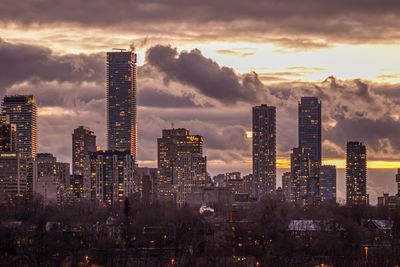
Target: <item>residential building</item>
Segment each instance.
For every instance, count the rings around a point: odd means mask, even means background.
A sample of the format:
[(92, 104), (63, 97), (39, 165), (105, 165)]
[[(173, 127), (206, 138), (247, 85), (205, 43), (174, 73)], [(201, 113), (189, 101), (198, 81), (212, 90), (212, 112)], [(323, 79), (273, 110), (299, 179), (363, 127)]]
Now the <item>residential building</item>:
[(362, 142), (354, 141), (348, 141), (346, 148), (346, 195), (347, 205), (369, 205), (369, 197), (367, 193), (367, 159), (366, 146)]
[(336, 166), (332, 165), (321, 165), (320, 168), (319, 181), (319, 185), (321, 200), (324, 203), (330, 202), (332, 203), (336, 203)]
[(274, 193), (276, 188), (276, 108), (272, 106), (268, 106), (264, 104), (262, 105), (253, 107), (252, 124), (252, 133), (253, 141), (252, 151), (253, 165), (253, 175), (258, 183), (258, 199), (262, 198), (267, 193)]
[(136, 69), (137, 55), (132, 51), (124, 51), (119, 51), (107, 52), (107, 69), (106, 76), (107, 90), (106, 94), (107, 104), (107, 140), (108, 150), (129, 151), (133, 157), (137, 158), (137, 123), (136, 84)]
[(135, 170), (135, 158), (130, 153), (130, 151), (97, 151), (92, 153), (90, 157), (91, 189), (91, 200), (101, 205), (109, 206), (114, 205), (122, 205), (125, 199), (135, 194), (134, 174)]

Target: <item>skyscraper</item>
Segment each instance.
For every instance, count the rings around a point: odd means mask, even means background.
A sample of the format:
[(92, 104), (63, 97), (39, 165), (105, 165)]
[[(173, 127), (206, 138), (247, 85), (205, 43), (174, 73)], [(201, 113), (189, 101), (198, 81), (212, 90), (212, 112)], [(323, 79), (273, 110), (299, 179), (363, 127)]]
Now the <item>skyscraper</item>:
[(186, 180), (194, 180), (197, 182), (201, 181), (205, 182), (205, 175), (206, 159), (202, 156), (203, 150), (203, 137), (198, 135), (190, 135), (187, 129), (180, 128), (178, 129), (166, 129), (162, 131), (162, 137), (158, 139), (158, 168), (160, 173), (159, 180), (159, 200), (170, 200), (175, 201), (177, 196), (176, 188), (177, 184), (182, 183)]
[(21, 152), (24, 156), (35, 159), (37, 151), (37, 110), (36, 101), (33, 95), (16, 95), (14, 96), (5, 96), (3, 100), (2, 107), (2, 113), (9, 116), (9, 122), (15, 125), (17, 134), (16, 137), (16, 145), (17, 151)]
[(312, 159), (318, 163), (318, 165), (321, 165), (321, 103), (317, 97), (302, 97), (300, 102), (298, 104), (298, 129), (299, 147), (305, 148), (305, 151), (309, 153)]
[(132, 51), (121, 51), (117, 52), (107, 52), (107, 72), (106, 76), (107, 88), (107, 144), (109, 150), (128, 151), (136, 158), (137, 154), (137, 121), (136, 114), (137, 110), (136, 101), (136, 54)]
[(2, 105), (2, 115), (8, 115), (10, 123), (15, 125), (16, 131), (16, 139), (15, 137), (16, 151), (20, 153), (17, 157), (26, 158), (26, 192), (25, 196), (29, 199), (32, 199), (33, 195), (33, 186), (34, 166), (33, 162), (36, 156), (37, 150), (37, 109), (36, 100), (33, 95), (15, 95), (11, 96), (5, 96)]
[(259, 190), (258, 191), (258, 198), (261, 198), (264, 194), (275, 192), (276, 186), (276, 108), (272, 106), (268, 106), (263, 104), (264, 105), (253, 107), (253, 118), (252, 129), (253, 145), (252, 149), (253, 163), (253, 174), (254, 178), (258, 183)]
[(332, 165), (322, 165), (321, 167), (320, 165), (319, 185), (320, 193), (322, 202), (329, 202), (336, 203), (336, 166)]
[(79, 126), (78, 128), (74, 129), (72, 136), (72, 164), (73, 174), (83, 175), (88, 172), (90, 163), (89, 158), (89, 154), (96, 151), (96, 136), (93, 131), (88, 128), (83, 126)]
[(1, 115), (0, 113), (0, 152), (15, 152), (16, 150), (16, 127), (15, 125), (10, 123), (8, 115)]
[(346, 148), (346, 193), (347, 205), (362, 205), (369, 204), (369, 201), (367, 193), (367, 164), (366, 147), (363, 143), (356, 141), (348, 141)]

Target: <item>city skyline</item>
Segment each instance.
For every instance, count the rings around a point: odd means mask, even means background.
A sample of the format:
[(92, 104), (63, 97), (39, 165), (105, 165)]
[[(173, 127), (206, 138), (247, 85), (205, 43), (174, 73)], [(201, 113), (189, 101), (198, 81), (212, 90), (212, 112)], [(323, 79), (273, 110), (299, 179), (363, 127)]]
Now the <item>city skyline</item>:
[[(324, 194), (333, 194), (336, 201), (336, 195), (342, 196), (337, 190), (336, 170), (334, 175), (333, 180), (324, 185), (326, 192), (320, 192), (320, 172), (319, 168), (322, 161), (321, 153), (318, 147), (321, 142), (321, 132), (320, 128), (321, 122), (321, 103), (317, 97), (302, 97), (298, 103), (299, 107), (298, 112), (298, 128), (299, 148), (293, 148), (290, 156), (292, 173), (290, 176), (290, 190), (297, 193), (292, 194), (288, 199), (292, 199), (293, 203), (302, 203), (299, 205), (314, 205), (325, 198)], [(275, 127), (276, 123), (276, 108), (263, 104), (262, 105), (253, 107), (253, 134), (257, 133), (254, 138), (253, 147), (253, 158), (256, 165), (264, 161), (270, 169), (265, 173), (266, 177), (262, 178), (263, 175), (257, 178), (258, 169), (254, 170), (255, 177), (254, 181), (258, 181), (258, 198), (268, 192), (273, 193), (275, 189), (282, 187), (285, 191), (285, 183), (283, 180), (277, 186), (276, 181), (276, 155), (275, 153), (276, 139)], [(173, 166), (172, 177), (166, 179), (172, 179), (173, 191), (167, 190), (177, 197), (175, 190), (177, 190), (174, 180), (176, 171), (178, 179), (196, 179), (192, 181), (195, 181), (199, 178), (204, 187), (205, 184), (207, 159), (202, 157), (203, 145), (203, 137), (198, 135), (190, 135), (188, 130), (182, 128), (162, 129), (163, 137), (158, 139), (159, 152), (158, 161), (158, 167), (161, 172), (161, 181), (166, 180), (163, 178), (160, 157), (160, 145), (160, 141), (169, 136), (173, 138), (171, 145), (181, 138), (182, 140), (177, 142), (182, 144), (189, 145), (188, 148), (194, 144), (194, 148), (199, 147), (199, 151), (195, 153), (187, 159), (187, 155), (182, 154), (183, 158), (176, 158), (182, 165)], [(96, 150), (103, 153), (96, 144), (96, 136), (88, 127), (80, 126), (74, 130), (72, 137), (72, 150), (75, 150), (78, 135), (80, 139), (93, 138), (94, 136), (94, 141), (90, 140), (89, 148), (84, 148), (80, 161), (87, 161)], [(349, 174), (349, 144), (361, 144), (365, 152), (367, 148), (359, 142), (348, 141), (346, 146), (347, 150), (346, 169), (346, 180), (345, 178), (346, 187), (347, 203), (351, 203), (349, 199), (349, 189), (354, 185), (358, 188), (359, 178), (352, 177), (351, 171)], [(16, 99), (18, 104), (20, 100), (25, 100), (20, 103), (27, 105), (34, 104), (34, 115), (36, 112), (36, 101), (33, 95), (15, 95), (11, 96), (5, 96), (3, 100)], [(364, 167), (363, 194), (367, 196), (366, 203), (369, 203), (369, 197), (366, 178), (367, 160), (364, 155)], [(24, 125), (22, 121), (15, 124), (10, 124), (8, 115), (2, 115), (2, 121), (4, 126), (10, 125), (19, 126)], [(83, 175), (84, 183), (87, 184), (89, 180), (93, 180), (93, 169), (91, 174), (92, 178), (89, 177), (89, 171), (85, 173), (77, 173)], [(18, 106), (7, 109), (19, 112), (27, 112), (24, 108)], [(269, 159), (257, 159), (258, 155), (265, 153)], [(187, 177), (187, 173), (196, 172), (201, 171), (192, 178)], [(200, 162), (192, 166), (192, 157), (199, 157), (199, 161), (197, 159), (193, 162)], [(104, 151), (104, 153), (118, 153), (118, 149), (114, 149), (115, 152), (111, 150)], [(4, 133), (6, 142), (9, 135), (7, 128)], [(262, 146), (256, 149), (262, 143), (266, 143), (266, 151)], [(130, 153), (129, 149), (123, 149), (119, 152)], [(304, 166), (308, 165), (307, 169), (302, 169), (303, 162), (307, 162)], [(262, 140), (262, 136), (268, 136), (269, 140)], [(344, 203), (343, 198), (338, 198), (339, 203)], [(53, 155), (49, 153), (38, 153), (41, 155)], [(172, 152), (176, 150), (179, 157), (179, 150), (173, 149)], [(322, 165), (322, 167), (330, 167), (330, 165)], [(164, 193), (164, 188), (158, 198)], [(70, 167), (70, 163), (61, 163), (68, 164), (68, 170)], [(268, 190), (262, 189), (267, 185)], [(165, 147), (171, 149), (170, 144)], [(82, 145), (87, 142), (82, 140)], [(26, 103), (26, 99), (32, 99)], [(30, 119), (30, 112), (27, 119)], [(75, 155), (72, 161), (75, 162)], [(350, 162), (350, 166), (355, 164)], [(177, 173), (182, 173), (180, 177)], [(302, 180), (307, 181), (303, 184)], [(34, 122), (37, 119), (35, 115)], [(74, 169), (74, 163), (71, 168)], [(314, 158), (318, 158), (317, 162)], [(80, 131), (84, 132), (77, 134)], [(83, 168), (90, 168), (88, 166)], [(335, 165), (332, 166), (336, 169)], [(87, 135), (87, 137), (82, 136)]]
[[(205, 138), (204, 153), (207, 157), (207, 169), (212, 175), (225, 172), (240, 171), (244, 174), (252, 171), (251, 150), (251, 107), (265, 104), (277, 107), (277, 186), (290, 165), (290, 150), (297, 145), (297, 103), (302, 96), (317, 96), (322, 102), (322, 144), (323, 164), (337, 166), (339, 199), (345, 197), (344, 179), (346, 141), (357, 140), (366, 144), (368, 152), (368, 188), (375, 196), (385, 192), (393, 193), (394, 183), (391, 179), (400, 165), (400, 144), (397, 137), (400, 126), (399, 66), (397, 14), (399, 5), (391, 1), (377, 3), (368, 1), (322, 4), (314, 0), (310, 0), (305, 11), (303, 4), (283, 0), (279, 6), (269, 1), (257, 2), (250, 6), (235, 0), (227, 7), (214, 2), (180, 3), (181, 15), (171, 11), (177, 6), (177, 1), (127, 3), (123, 7), (105, 2), (97, 4), (95, 17), (90, 6), (74, 1), (55, 3), (43, 1), (40, 8), (29, 2), (9, 4), (5, 2), (0, 18), (2, 29), (0, 45), (0, 96), (18, 94), (34, 94), (38, 100), (38, 152), (53, 153), (62, 162), (71, 162), (70, 135), (77, 126), (84, 125), (95, 131), (101, 149), (107, 149), (105, 117), (106, 52), (116, 48), (127, 49), (134, 48), (137, 55), (137, 76), (138, 161), (141, 166), (156, 167), (157, 146), (154, 141), (162, 130), (173, 125), (189, 129)], [(118, 11), (119, 20), (110, 14)], [(308, 19), (301, 19), (304, 12)]]
[(256, 266), (400, 266), (400, 0), (355, 0), (351, 1), (291, 0), (123, 0), (82, 1), (78, 0), (0, 0), (0, 212), (0, 266), (7, 266)]

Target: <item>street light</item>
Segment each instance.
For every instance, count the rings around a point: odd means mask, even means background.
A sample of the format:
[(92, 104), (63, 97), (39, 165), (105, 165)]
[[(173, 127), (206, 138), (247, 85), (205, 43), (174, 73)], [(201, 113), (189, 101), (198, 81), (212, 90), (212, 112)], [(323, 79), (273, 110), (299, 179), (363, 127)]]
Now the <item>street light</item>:
[(368, 249), (369, 249), (367, 245), (365, 247), (364, 245), (365, 259), (366, 264), (368, 261)]

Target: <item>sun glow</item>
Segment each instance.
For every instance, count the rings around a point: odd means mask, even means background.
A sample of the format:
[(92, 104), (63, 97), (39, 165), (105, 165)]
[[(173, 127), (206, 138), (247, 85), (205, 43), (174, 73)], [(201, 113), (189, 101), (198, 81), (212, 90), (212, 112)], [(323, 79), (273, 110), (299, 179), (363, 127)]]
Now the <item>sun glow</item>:
[[(388, 160), (368, 160), (367, 163), (367, 168), (370, 169), (393, 169), (400, 168), (400, 161)], [(345, 169), (346, 167), (346, 160), (341, 158), (328, 158), (323, 160), (322, 164), (325, 165), (334, 165), (339, 169)], [(290, 160), (287, 158), (278, 158), (277, 161), (277, 168), (282, 169), (290, 169)]]

